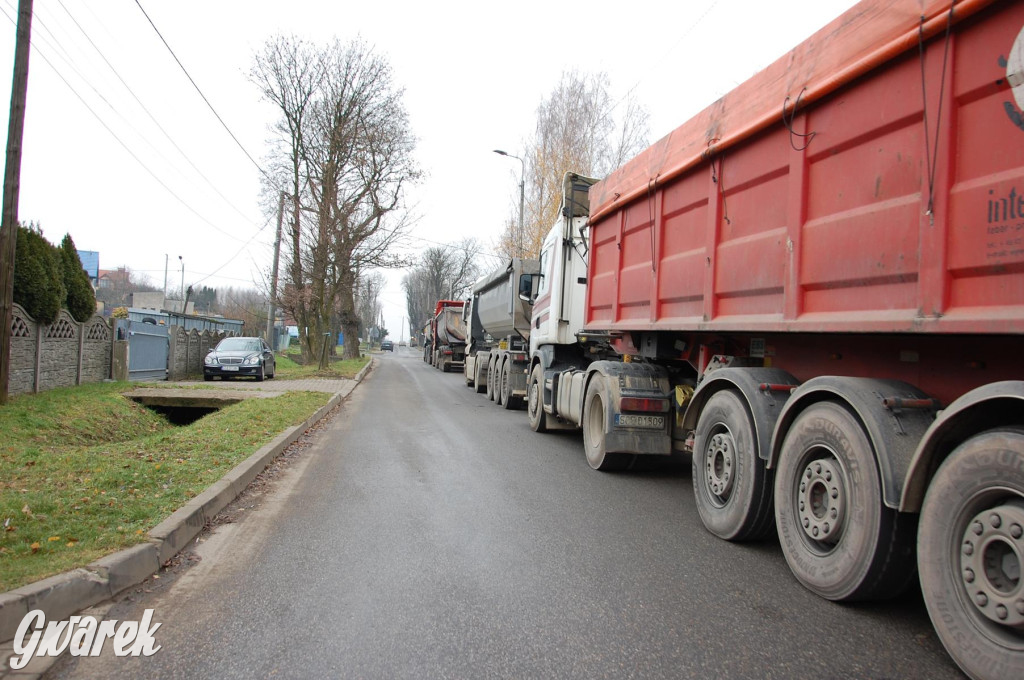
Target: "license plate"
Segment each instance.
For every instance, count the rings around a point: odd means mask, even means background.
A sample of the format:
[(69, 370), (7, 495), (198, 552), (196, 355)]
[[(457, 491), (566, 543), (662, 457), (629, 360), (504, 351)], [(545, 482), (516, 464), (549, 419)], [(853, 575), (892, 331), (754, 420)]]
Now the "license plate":
[(238, 371), (240, 367), (236, 366), (230, 366), (224, 365), (226, 366), (222, 366), (222, 370), (225, 371)]
[(664, 416), (624, 414), (615, 414), (615, 425), (621, 427), (649, 428), (654, 429), (660, 429), (664, 428), (665, 422)]

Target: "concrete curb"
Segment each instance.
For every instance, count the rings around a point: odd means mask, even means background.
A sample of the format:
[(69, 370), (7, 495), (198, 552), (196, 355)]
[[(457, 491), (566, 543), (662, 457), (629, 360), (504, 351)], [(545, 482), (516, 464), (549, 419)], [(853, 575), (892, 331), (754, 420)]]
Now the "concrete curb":
[(334, 394), (328, 402), (305, 421), (284, 431), (149, 532), (147, 542), (109, 555), (81, 568), (67, 572), (0, 594), (0, 644), (13, 640), (21, 621), (29, 611), (40, 609), (45, 613), (47, 621), (65, 620), (74, 613), (98, 604), (143, 581), (159, 571), (160, 566), (176, 554), (198, 535), (205, 525), (231, 502), (287, 447), (354, 391), (374, 362), (373, 357), (355, 377), (353, 383)]

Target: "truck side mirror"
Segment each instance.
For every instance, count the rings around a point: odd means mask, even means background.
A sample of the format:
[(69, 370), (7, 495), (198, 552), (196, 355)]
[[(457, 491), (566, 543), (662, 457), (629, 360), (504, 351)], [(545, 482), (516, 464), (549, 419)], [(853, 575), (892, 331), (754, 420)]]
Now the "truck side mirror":
[(535, 287), (535, 277), (530, 274), (521, 274), (519, 281), (518, 295), (520, 299), (532, 305), (536, 296)]

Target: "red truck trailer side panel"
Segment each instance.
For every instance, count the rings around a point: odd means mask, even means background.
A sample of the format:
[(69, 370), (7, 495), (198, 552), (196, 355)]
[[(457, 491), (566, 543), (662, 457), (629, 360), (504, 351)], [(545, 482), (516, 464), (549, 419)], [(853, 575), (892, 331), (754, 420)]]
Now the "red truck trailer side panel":
[[(591, 189), (591, 247), (586, 326), (598, 330), (721, 330), (831, 332), (1019, 333), (1024, 330), (1024, 112), (1024, 74), (1013, 72), (1024, 51), (1024, 2), (957, 2), (947, 38), (950, 3), (866, 0)], [(797, 114), (789, 113), (803, 90)], [(787, 122), (781, 117), (788, 96)]]

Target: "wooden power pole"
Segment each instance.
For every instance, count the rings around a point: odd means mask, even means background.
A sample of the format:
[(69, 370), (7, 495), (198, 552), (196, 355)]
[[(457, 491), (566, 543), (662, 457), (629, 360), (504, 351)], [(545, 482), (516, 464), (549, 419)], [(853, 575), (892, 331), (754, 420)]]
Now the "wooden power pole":
[(26, 106), (32, 12), (32, 0), (20, 0), (15, 51), (14, 69), (6, 153), (6, 166), (3, 189), (2, 216), (0, 220), (0, 404), (7, 404), (10, 372), (10, 357), (13, 315), (13, 278), (18, 222), (18, 204), (20, 185), (20, 172), (25, 111)]
[(274, 246), (274, 256), (272, 268), (272, 275), (269, 306), (269, 312), (267, 324), (267, 341), (275, 352), (276, 346), (274, 332), (274, 325), (276, 313), (276, 303), (279, 269), (280, 241), (281, 243), (284, 203), (287, 194), (280, 192), (279, 200), (276, 236)]

